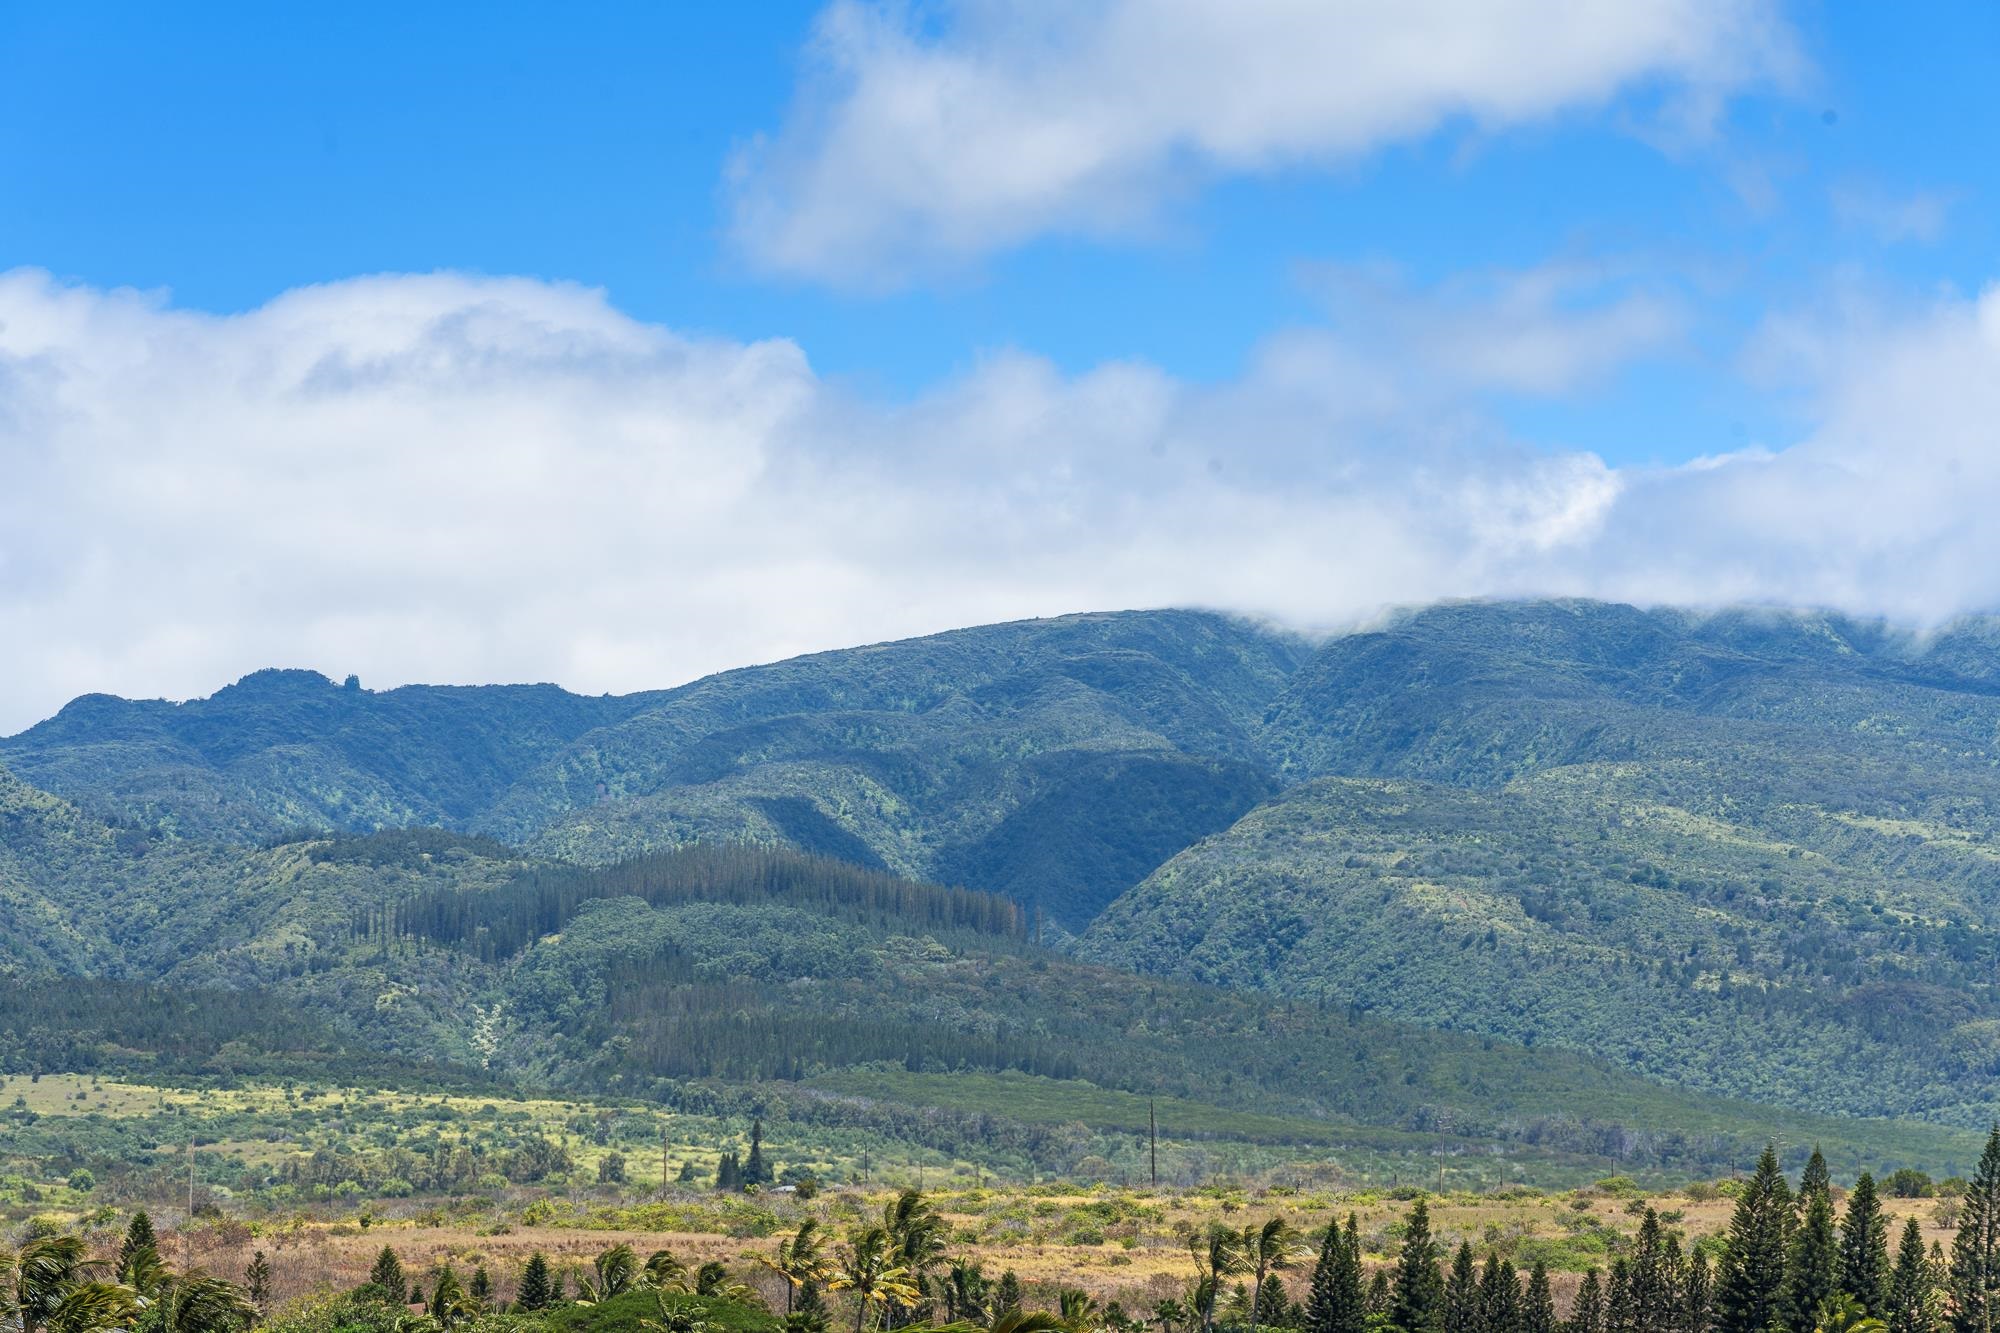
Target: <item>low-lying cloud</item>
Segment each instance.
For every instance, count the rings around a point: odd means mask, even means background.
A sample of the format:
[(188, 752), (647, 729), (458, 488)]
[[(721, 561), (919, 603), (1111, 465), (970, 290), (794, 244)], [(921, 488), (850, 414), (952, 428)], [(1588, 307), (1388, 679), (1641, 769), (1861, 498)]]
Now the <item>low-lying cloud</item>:
[(892, 286), (1044, 235), (1130, 235), (1155, 225), (1170, 202), (1215, 178), (1339, 163), (1458, 122), (1487, 133), (1610, 102), (1633, 91), (1649, 96), (1641, 133), (1672, 141), (1703, 131), (1729, 95), (1753, 86), (1793, 86), (1803, 64), (1775, 0), (1365, 0), (1345, 4), (1316, 0), (1125, 0), (1034, 6), (963, 0), (934, 7), (835, 1), (818, 20), (797, 102), (782, 129), (744, 145), (728, 173), (735, 242), (759, 270), (848, 286)]
[[(1493, 279), (1483, 298), (1406, 294), (1402, 352), (1385, 357), (1333, 326), (1274, 337), (1235, 383), (1191, 386), (1143, 364), (1112, 364), (1072, 377), (1027, 354), (1004, 354), (910, 402), (871, 402), (817, 376), (795, 344), (695, 340), (632, 319), (580, 287), (446, 275), (369, 278), (298, 290), (245, 314), (217, 316), (19, 271), (0, 276), (0, 729), (20, 728), (82, 690), (189, 697), (262, 665), (307, 665), (376, 683), (549, 679), (589, 692), (661, 686), (748, 661), (1006, 618), (1128, 606), (1199, 604), (1328, 627), (1436, 597), (1557, 593), (1702, 604), (1741, 600), (1826, 605), (1923, 622), (2000, 604), (2000, 448), (2000, 291), (1889, 314), (1821, 313), (1770, 326), (1763, 359), (1805, 385), (1818, 423), (1796, 442), (1665, 469), (1613, 469), (1589, 453), (1550, 453), (1509, 437), (1481, 403), (1482, 388), (1552, 392), (1600, 370), (1568, 321), (1611, 320), (1648, 348), (1672, 320), (1627, 294), (1572, 309), (1534, 297), (1536, 278)], [(1519, 327), (1526, 311), (1543, 344), (1532, 365), (1453, 381), (1412, 350), (1436, 345), (1463, 356)]]

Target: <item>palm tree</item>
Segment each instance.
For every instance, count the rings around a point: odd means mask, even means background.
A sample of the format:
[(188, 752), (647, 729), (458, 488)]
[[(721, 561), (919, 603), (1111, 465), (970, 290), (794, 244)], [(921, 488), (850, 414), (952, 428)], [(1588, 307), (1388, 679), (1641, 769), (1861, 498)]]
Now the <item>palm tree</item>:
[(1055, 1316), (1042, 1312), (1028, 1313), (1017, 1307), (1001, 1313), (987, 1328), (986, 1333), (1062, 1333), (1066, 1326), (1063, 1321)]
[(437, 1278), (429, 1305), (429, 1315), (442, 1327), (448, 1329), (478, 1313), (477, 1304), (465, 1289), (452, 1267), (447, 1263)]
[(781, 1242), (774, 1258), (760, 1258), (759, 1262), (779, 1274), (786, 1282), (786, 1315), (793, 1313), (794, 1294), (806, 1287), (827, 1281), (828, 1271), (824, 1256), (824, 1238), (815, 1220), (808, 1219), (802, 1222), (793, 1236)]
[(582, 1280), (585, 1289), (581, 1303), (594, 1305), (634, 1289), (639, 1282), (643, 1269), (636, 1253), (629, 1244), (619, 1243), (601, 1253), (593, 1262), (594, 1279), (586, 1275)]
[(901, 1266), (907, 1270), (920, 1300), (930, 1292), (930, 1271), (945, 1258), (949, 1228), (946, 1221), (917, 1189), (905, 1189), (885, 1207), (883, 1227), (888, 1234)]
[(1098, 1302), (1086, 1292), (1080, 1289), (1066, 1288), (1058, 1292), (1058, 1306), (1061, 1326), (1070, 1333), (1090, 1333), (1103, 1325), (1103, 1317)]
[(1250, 1333), (1257, 1333), (1257, 1306), (1267, 1276), (1293, 1267), (1301, 1251), (1300, 1239), (1294, 1229), (1283, 1217), (1273, 1217), (1260, 1227), (1247, 1226), (1240, 1236), (1240, 1270), (1254, 1275), (1249, 1322)]
[(1244, 1243), (1247, 1232), (1241, 1233), (1219, 1222), (1214, 1222), (1204, 1231), (1191, 1234), (1187, 1242), (1197, 1270), (1196, 1279), (1190, 1284), (1188, 1306), (1199, 1319), (1205, 1333), (1212, 1333), (1216, 1303), (1225, 1278), (1245, 1271)]
[(708, 1333), (712, 1327), (700, 1308), (683, 1302), (670, 1304), (665, 1293), (655, 1290), (655, 1298), (659, 1311), (659, 1318), (655, 1320), (640, 1320), (640, 1327), (650, 1333)]
[[(239, 1286), (194, 1270), (181, 1275), (170, 1274), (147, 1296), (151, 1303), (146, 1323), (158, 1328), (159, 1333), (236, 1333), (252, 1324), (258, 1312)], [(61, 1333), (52, 1322), (51, 1333)]]
[(855, 1333), (862, 1333), (872, 1305), (886, 1311), (913, 1306), (922, 1296), (908, 1268), (900, 1262), (901, 1252), (886, 1227), (875, 1226), (857, 1231), (841, 1251), (839, 1268), (829, 1280), (830, 1288), (853, 1290), (857, 1303)]
[(79, 1236), (41, 1236), (29, 1241), (0, 1264), (0, 1275), (6, 1278), (6, 1292), (0, 1299), (0, 1313), (6, 1316), (6, 1325), (23, 1333), (91, 1333), (128, 1324), (143, 1306), (133, 1289), (97, 1277), (106, 1266), (89, 1258), (86, 1245)]
[(1881, 1320), (1869, 1316), (1864, 1306), (1856, 1297), (1843, 1292), (1829, 1296), (1820, 1304), (1816, 1316), (1814, 1333), (1886, 1333), (1887, 1325)]
[(658, 1289), (687, 1291), (686, 1265), (668, 1250), (662, 1249), (652, 1253), (645, 1262), (643, 1270), (645, 1284)]

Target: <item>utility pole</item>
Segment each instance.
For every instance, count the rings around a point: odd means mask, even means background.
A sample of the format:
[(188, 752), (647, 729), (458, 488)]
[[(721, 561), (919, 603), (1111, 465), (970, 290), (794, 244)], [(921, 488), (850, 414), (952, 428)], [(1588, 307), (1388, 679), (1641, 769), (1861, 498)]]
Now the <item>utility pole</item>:
[(193, 1122), (190, 1118), (186, 1152), (188, 1173), (187, 1188), (187, 1209), (182, 1231), (182, 1270), (185, 1275), (191, 1268), (191, 1237), (194, 1214), (195, 1192), (195, 1151)]
[(1155, 1191), (1158, 1187), (1157, 1126), (1154, 1100), (1149, 1098), (1149, 1151), (1151, 1186)]

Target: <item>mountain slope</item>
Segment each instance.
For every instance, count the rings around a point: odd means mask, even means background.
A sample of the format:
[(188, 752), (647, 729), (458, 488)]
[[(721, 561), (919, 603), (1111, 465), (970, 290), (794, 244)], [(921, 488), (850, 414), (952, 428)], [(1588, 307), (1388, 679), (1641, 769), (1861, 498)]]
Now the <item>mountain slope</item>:
[[(773, 841), (1012, 893), (1074, 928), (1175, 850), (1231, 822), (1272, 789), (1257, 735), (1263, 714), (1308, 650), (1300, 641), (1211, 614), (1172, 611), (1078, 616), (991, 626), (729, 672), (672, 691), (590, 700), (548, 686), (359, 690), (304, 672), (261, 672), (207, 699), (179, 705), (85, 697), (48, 722), (0, 743), (0, 758), (27, 779), (105, 815), (189, 837), (256, 841), (295, 827), (365, 830), (431, 823), (486, 833), (545, 856), (603, 862), (697, 839)], [(1054, 846), (1062, 850), (1060, 875), (1043, 874)]]
[(1135, 967), (1291, 994), (1339, 996), (1416, 1022), (1584, 1048), (1659, 1078), (1833, 1111), (1983, 1122), (2000, 1090), (2000, 712), (1991, 624), (1976, 621), (1924, 642), (1833, 617), (1743, 613), (1708, 617), (1579, 603), (1437, 607), (1379, 631), (1331, 641), (1274, 706), (1266, 742), (1286, 773), (1312, 780), (1164, 865), (1094, 922), (1083, 947)]

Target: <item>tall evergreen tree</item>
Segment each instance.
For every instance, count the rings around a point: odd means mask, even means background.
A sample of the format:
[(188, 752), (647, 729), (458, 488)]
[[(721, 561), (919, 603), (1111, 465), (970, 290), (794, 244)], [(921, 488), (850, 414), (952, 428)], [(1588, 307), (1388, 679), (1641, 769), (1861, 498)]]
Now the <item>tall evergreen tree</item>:
[(763, 1154), (763, 1129), (761, 1117), (753, 1119), (748, 1157), (742, 1163), (741, 1182), (743, 1186), (763, 1186), (771, 1182), (772, 1174)]
[(272, 1269), (265, 1252), (260, 1249), (255, 1251), (245, 1273), (245, 1288), (248, 1299), (261, 1312), (267, 1310), (271, 1296), (271, 1285)]
[(482, 1310), (490, 1305), (493, 1295), (493, 1284), (490, 1272), (482, 1262), (476, 1265), (468, 1285), (468, 1291), (474, 1303)]
[(1682, 1316), (1678, 1326), (1679, 1333), (1708, 1333), (1712, 1326), (1714, 1293), (1713, 1278), (1707, 1252), (1697, 1247), (1687, 1262), (1682, 1287)]
[(790, 1314), (786, 1316), (786, 1333), (825, 1333), (831, 1326), (831, 1313), (818, 1283), (809, 1283), (799, 1291)]
[(1274, 1271), (1257, 1284), (1251, 1310), (1251, 1327), (1265, 1329), (1282, 1328), (1287, 1325), (1291, 1305), (1282, 1278)]
[(1766, 1146), (1756, 1170), (1737, 1199), (1716, 1286), (1714, 1325), (1717, 1333), (1763, 1333), (1778, 1318), (1785, 1283), (1788, 1222), (1790, 1211), (1789, 1192), (1772, 1146)]
[(1330, 1223), (1312, 1275), (1304, 1325), (1306, 1333), (1362, 1333), (1365, 1319), (1357, 1219), (1351, 1212), (1344, 1231), (1336, 1219)]
[(1958, 1226), (1952, 1249), (1947, 1283), (1955, 1333), (1993, 1333), (2000, 1320), (2000, 1123), (1990, 1133), (1974, 1177), (1961, 1200)]
[(1840, 1288), (1855, 1297), (1871, 1317), (1884, 1318), (1887, 1307), (1890, 1264), (1887, 1237), (1887, 1220), (1882, 1211), (1872, 1175), (1865, 1170), (1856, 1181), (1843, 1218), (1840, 1242)]
[(524, 1312), (536, 1312), (548, 1309), (556, 1303), (558, 1293), (548, 1261), (542, 1252), (534, 1251), (523, 1268), (516, 1294), (515, 1309)]
[(1011, 1310), (1017, 1312), (1022, 1309), (1024, 1294), (1022, 1285), (1014, 1269), (1004, 1269), (995, 1289), (993, 1304), (993, 1315), (996, 1321)]
[(1511, 1263), (1500, 1260), (1497, 1255), (1489, 1252), (1481, 1273), (1476, 1324), (1481, 1333), (1519, 1333), (1521, 1294), (1518, 1276)]
[(408, 1298), (409, 1290), (404, 1273), (398, 1257), (392, 1248), (384, 1246), (377, 1256), (369, 1273), (369, 1283), (382, 1289), (393, 1300), (401, 1304)]
[(1531, 1270), (1522, 1303), (1519, 1333), (1557, 1333), (1558, 1323), (1546, 1262), (1538, 1260)]
[(1388, 1269), (1377, 1269), (1370, 1278), (1365, 1301), (1365, 1315), (1387, 1318), (1393, 1306), (1393, 1293)]
[(1599, 1270), (1592, 1268), (1587, 1270), (1582, 1280), (1569, 1317), (1564, 1326), (1564, 1333), (1605, 1333), (1605, 1317), (1604, 1302)]
[(1632, 1326), (1637, 1333), (1669, 1333), (1677, 1319), (1677, 1242), (1670, 1253), (1657, 1212), (1650, 1206), (1645, 1209), (1629, 1262), (1629, 1296)]
[(1478, 1280), (1473, 1252), (1469, 1242), (1462, 1242), (1455, 1255), (1446, 1283), (1441, 1327), (1442, 1333), (1480, 1333)]
[(117, 1266), (117, 1274), (121, 1281), (130, 1277), (134, 1257), (142, 1250), (151, 1250), (157, 1253), (158, 1241), (148, 1213), (142, 1209), (134, 1214), (121, 1242)]
[(1836, 1230), (1829, 1172), (1821, 1152), (1816, 1146), (1803, 1173), (1797, 1202), (1799, 1217), (1789, 1248), (1781, 1316), (1792, 1333), (1814, 1333), (1822, 1304), (1838, 1290), (1841, 1254)]
[(1444, 1281), (1438, 1265), (1438, 1249), (1430, 1230), (1428, 1208), (1420, 1197), (1414, 1204), (1406, 1223), (1403, 1243), (1396, 1267), (1388, 1313), (1390, 1325), (1404, 1333), (1440, 1333), (1444, 1314)]
[(1935, 1270), (1926, 1252), (1918, 1220), (1910, 1217), (1904, 1226), (1890, 1279), (1885, 1318), (1891, 1333), (1937, 1333)]
[(1637, 1322), (1633, 1301), (1630, 1263), (1621, 1256), (1612, 1263), (1606, 1288), (1605, 1301), (1605, 1333), (1636, 1333)]

